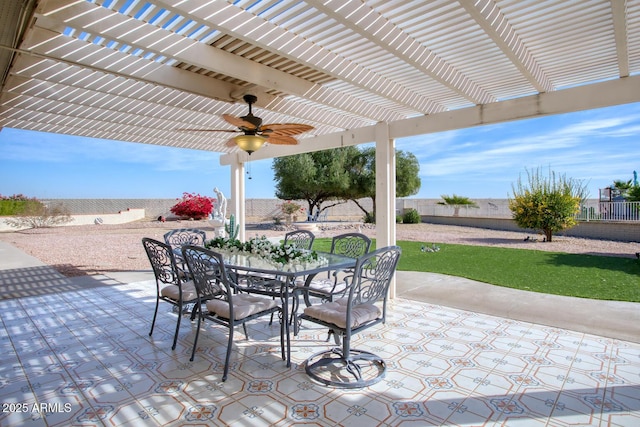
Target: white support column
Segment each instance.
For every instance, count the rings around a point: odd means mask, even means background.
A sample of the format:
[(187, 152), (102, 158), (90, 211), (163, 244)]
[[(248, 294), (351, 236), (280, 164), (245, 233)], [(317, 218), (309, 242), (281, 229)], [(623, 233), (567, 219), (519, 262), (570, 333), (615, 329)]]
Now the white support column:
[[(376, 140), (376, 246), (379, 248), (396, 244), (395, 201), (396, 175), (395, 168), (395, 141), (389, 137), (389, 128), (387, 123), (377, 123), (375, 132)], [(396, 293), (395, 278), (391, 282), (389, 298), (395, 298)]]
[(238, 237), (240, 241), (244, 242), (246, 238), (246, 223), (245, 200), (245, 166), (236, 155), (235, 161), (231, 163), (231, 197), (232, 203), (230, 208), (231, 214), (235, 214), (236, 221), (240, 226)]

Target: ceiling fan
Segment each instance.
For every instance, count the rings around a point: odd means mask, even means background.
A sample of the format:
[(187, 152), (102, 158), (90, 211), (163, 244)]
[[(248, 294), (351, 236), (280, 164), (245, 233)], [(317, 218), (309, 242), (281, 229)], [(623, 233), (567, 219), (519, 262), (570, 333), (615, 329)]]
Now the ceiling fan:
[(227, 146), (237, 146), (246, 151), (249, 155), (261, 147), (266, 142), (279, 145), (295, 145), (299, 143), (293, 136), (315, 129), (312, 126), (303, 124), (292, 123), (270, 124), (262, 125), (262, 119), (252, 114), (252, 106), (257, 100), (257, 96), (248, 94), (243, 96), (243, 100), (248, 104), (249, 110), (247, 116), (237, 117), (227, 114), (223, 114), (222, 118), (229, 123), (237, 127), (237, 130), (219, 129), (180, 129), (186, 131), (225, 132), (240, 132), (243, 134), (232, 138), (228, 141)]

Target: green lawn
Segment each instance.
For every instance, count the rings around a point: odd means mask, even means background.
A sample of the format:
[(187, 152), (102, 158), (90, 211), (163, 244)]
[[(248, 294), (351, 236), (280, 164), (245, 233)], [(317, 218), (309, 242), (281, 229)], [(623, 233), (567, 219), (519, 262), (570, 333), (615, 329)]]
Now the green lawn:
[[(408, 271), (433, 272), (463, 277), (500, 286), (544, 293), (595, 299), (640, 302), (640, 262), (634, 258), (623, 258), (492, 247), (449, 244), (437, 244), (441, 249), (437, 252), (421, 252), (422, 242), (401, 241), (397, 243), (403, 250), (398, 269)], [(332, 239), (320, 238), (314, 242), (314, 249), (321, 251), (329, 251)]]

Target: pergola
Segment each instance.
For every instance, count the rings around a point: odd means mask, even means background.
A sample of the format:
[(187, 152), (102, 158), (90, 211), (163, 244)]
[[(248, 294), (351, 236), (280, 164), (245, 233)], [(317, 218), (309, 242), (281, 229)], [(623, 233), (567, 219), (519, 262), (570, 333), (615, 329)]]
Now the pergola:
[(395, 139), (453, 129), (640, 101), (640, 0), (433, 0), (20, 0), (1, 0), (0, 71), (1, 80), (0, 127), (6, 127), (220, 152), (222, 164), (231, 166), (232, 211), (244, 225), (244, 164), (250, 159), (244, 151), (226, 145), (229, 133), (185, 132), (180, 128), (233, 129), (219, 116), (223, 113), (241, 116), (247, 112), (241, 97), (248, 93), (258, 96), (254, 111), (268, 123), (304, 123), (315, 127), (295, 146), (267, 145), (249, 157), (253, 160), (365, 143), (375, 143), (377, 154), (377, 245), (395, 244)]

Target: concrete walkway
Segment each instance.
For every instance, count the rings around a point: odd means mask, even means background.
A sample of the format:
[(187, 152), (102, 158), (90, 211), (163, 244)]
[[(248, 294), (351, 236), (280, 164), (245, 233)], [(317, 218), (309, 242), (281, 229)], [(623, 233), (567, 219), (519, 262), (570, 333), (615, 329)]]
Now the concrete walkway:
[(640, 303), (595, 300), (538, 293), (518, 290), (496, 286), (459, 277), (430, 273), (398, 271), (396, 297), (409, 299), (507, 318), (545, 325), (634, 342), (640, 342)]
[[(430, 273), (399, 271), (397, 275), (397, 297), (486, 314), (634, 342), (640, 342), (640, 303), (594, 300), (560, 296), (509, 289), (454, 276)], [(80, 290), (85, 287), (105, 286), (114, 284), (139, 282), (153, 279), (152, 271), (113, 272), (106, 276), (101, 275), (66, 278), (42, 262), (7, 243), (0, 241), (0, 299), (29, 296), (60, 291)]]

